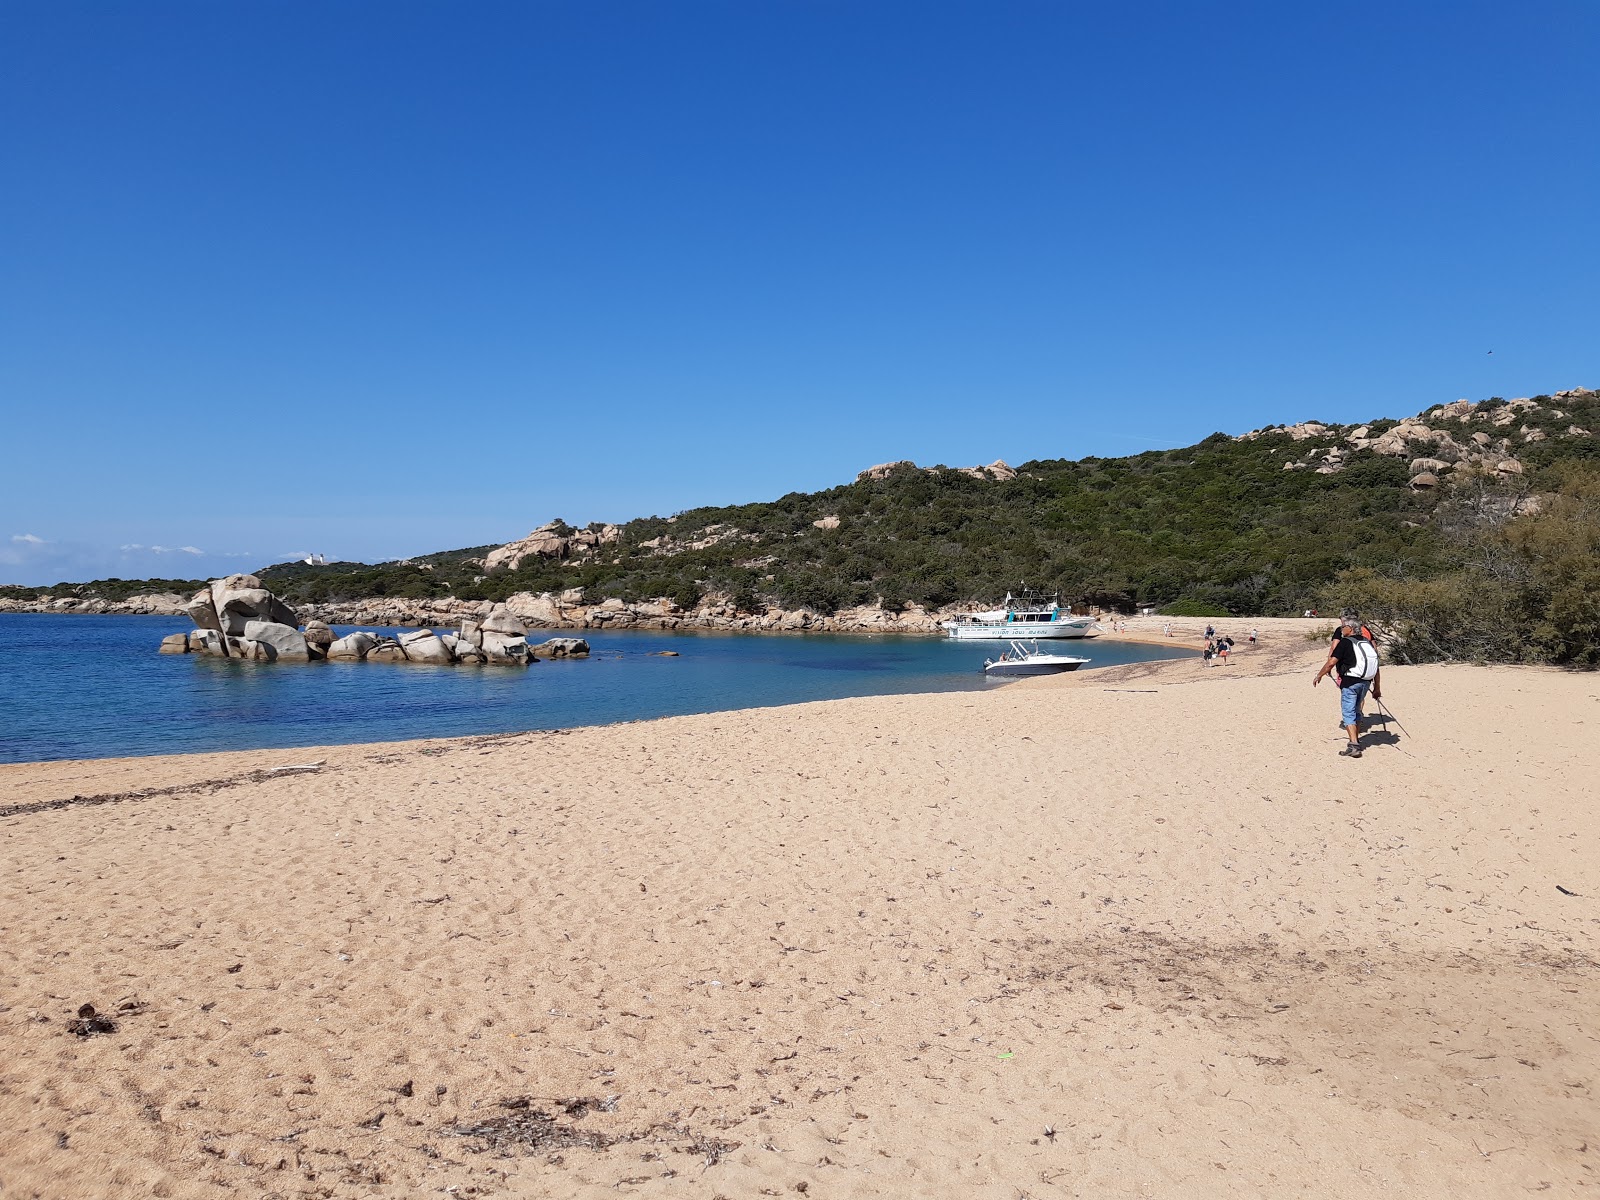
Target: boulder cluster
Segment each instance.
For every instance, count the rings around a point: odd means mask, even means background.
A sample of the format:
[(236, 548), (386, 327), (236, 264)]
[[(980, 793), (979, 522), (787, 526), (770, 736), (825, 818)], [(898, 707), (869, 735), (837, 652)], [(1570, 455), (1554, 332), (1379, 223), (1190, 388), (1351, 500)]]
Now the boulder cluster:
[(563, 559), (618, 541), (619, 526), (608, 524), (596, 529), (572, 530), (558, 522), (550, 522), (529, 533), (525, 538), (509, 543), (489, 552), (484, 561), (484, 569), (489, 572), (499, 569), (514, 570), (528, 557)]
[(295, 612), (251, 575), (235, 575), (209, 582), (183, 606), (197, 628), (164, 638), (160, 654), (190, 653), (255, 661), (351, 660), (480, 665), (526, 665), (541, 657), (587, 657), (590, 647), (582, 639), (556, 638), (534, 646), (527, 642), (527, 626), (504, 605), (494, 605), (486, 615), (462, 618), (459, 631), (439, 634), (425, 628), (394, 635), (359, 630), (339, 638), (325, 622), (313, 619), (300, 626)]

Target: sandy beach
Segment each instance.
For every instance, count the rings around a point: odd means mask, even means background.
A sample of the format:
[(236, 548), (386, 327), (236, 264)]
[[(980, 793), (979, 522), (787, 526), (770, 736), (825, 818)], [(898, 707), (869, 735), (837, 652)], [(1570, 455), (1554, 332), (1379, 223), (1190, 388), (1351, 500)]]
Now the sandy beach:
[[(1309, 685), (1322, 651), (1288, 625), (1223, 668), (1186, 659), (1020, 682), (984, 692), (846, 700), (543, 734), (299, 750), (0, 766), (0, 1197), (788, 1196), (859, 1197), (1571, 1196), (1600, 1185), (1599, 822), (1600, 677), (1533, 668), (1386, 668), (1386, 699), (1404, 725), (1374, 723), (1361, 761), (1340, 759), (1334, 689)], [(70, 1026), (88, 1003), (116, 1029), (79, 1037)]]

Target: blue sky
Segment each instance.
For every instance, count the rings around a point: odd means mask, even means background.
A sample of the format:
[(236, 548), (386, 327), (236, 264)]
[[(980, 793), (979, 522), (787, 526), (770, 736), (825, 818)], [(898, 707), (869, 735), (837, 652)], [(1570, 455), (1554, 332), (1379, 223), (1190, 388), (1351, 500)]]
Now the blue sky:
[(581, 524), (828, 487), (889, 458), (956, 464), (1127, 453), (1282, 421), (1404, 415), (1456, 397), (1514, 396), (1600, 383), (1600, 148), (1593, 89), (1600, 3), (1167, 4), (771, 2), (593, 3), (105, 3), (12, 0), (0, 9), (0, 408), (0, 582), (233, 571), (310, 550), (367, 561), (512, 538), (556, 515)]

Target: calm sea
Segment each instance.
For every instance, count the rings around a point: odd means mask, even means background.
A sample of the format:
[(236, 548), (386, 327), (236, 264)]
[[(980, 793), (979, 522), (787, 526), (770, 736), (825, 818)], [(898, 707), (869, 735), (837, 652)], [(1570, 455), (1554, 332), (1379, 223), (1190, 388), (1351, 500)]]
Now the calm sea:
[[(272, 664), (156, 654), (161, 636), (185, 628), (182, 618), (0, 614), (0, 762), (303, 746), (548, 729), (845, 697), (1006, 686), (982, 677), (981, 662), (1002, 647), (908, 636), (582, 631), (593, 649), (590, 660), (542, 662), (525, 669), (352, 663)], [(1090, 642), (1068, 644), (1100, 666), (1181, 655), (1165, 647)]]

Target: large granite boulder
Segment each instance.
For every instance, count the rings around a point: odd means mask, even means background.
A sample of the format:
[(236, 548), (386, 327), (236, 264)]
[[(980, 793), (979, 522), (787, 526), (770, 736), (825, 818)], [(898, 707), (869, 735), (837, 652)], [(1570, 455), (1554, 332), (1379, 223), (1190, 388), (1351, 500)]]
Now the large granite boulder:
[(373, 647), (379, 643), (379, 638), (371, 633), (357, 631), (335, 640), (327, 647), (326, 656), (329, 660), (355, 661), (363, 659)]
[(184, 606), (184, 611), (194, 622), (197, 628), (221, 632), (221, 626), (213, 602), (209, 586), (199, 590)]
[(249, 661), (272, 661), (275, 657), (275, 652), (272, 647), (250, 638), (239, 636), (223, 635), (228, 657)]
[(481, 650), (490, 664), (513, 665), (526, 664), (532, 660), (525, 636), (514, 636), (485, 630), (483, 634)]
[(191, 652), (214, 657), (227, 657), (226, 641), (220, 631), (207, 628), (200, 628), (188, 633), (189, 648)]
[(452, 655), (441, 639), (430, 630), (424, 629), (402, 634), (398, 640), (407, 661), (420, 663), (449, 664), (452, 660)]
[(298, 619), (294, 611), (261, 585), (257, 576), (240, 574), (212, 581), (210, 585), (212, 604), (223, 633), (236, 636), (243, 635), (245, 624), (255, 620), (297, 627)]
[(577, 638), (554, 638), (529, 647), (529, 653), (538, 658), (570, 658), (589, 657), (590, 647), (586, 640)]
[(304, 629), (304, 635), (308, 645), (318, 647), (324, 652), (337, 639), (332, 630), (325, 622), (313, 619), (306, 622)]
[(268, 648), (272, 661), (308, 661), (310, 657), (306, 639), (293, 625), (265, 620), (250, 620), (245, 623), (242, 631), (245, 638)]
[(527, 633), (527, 626), (503, 604), (496, 604), (487, 617), (481, 621), (480, 627), (482, 632), (524, 637)]
[(187, 633), (178, 633), (163, 637), (158, 653), (163, 654), (185, 654), (189, 652), (189, 641)]
[(485, 663), (486, 659), (481, 649), (474, 643), (456, 634), (448, 633), (440, 635), (440, 640), (456, 661), (463, 664), (478, 665)]
[(382, 638), (366, 652), (365, 661), (372, 662), (408, 662), (404, 651), (397, 640)]

